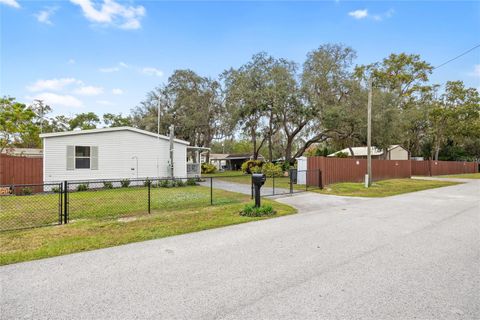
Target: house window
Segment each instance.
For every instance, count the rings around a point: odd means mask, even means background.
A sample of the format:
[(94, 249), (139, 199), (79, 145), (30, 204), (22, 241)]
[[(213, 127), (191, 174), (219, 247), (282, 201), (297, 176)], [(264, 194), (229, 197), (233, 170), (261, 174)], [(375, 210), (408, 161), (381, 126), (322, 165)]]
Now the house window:
[(75, 146), (75, 169), (90, 169), (90, 164), (91, 158), (90, 160), (91, 155), (89, 146)]

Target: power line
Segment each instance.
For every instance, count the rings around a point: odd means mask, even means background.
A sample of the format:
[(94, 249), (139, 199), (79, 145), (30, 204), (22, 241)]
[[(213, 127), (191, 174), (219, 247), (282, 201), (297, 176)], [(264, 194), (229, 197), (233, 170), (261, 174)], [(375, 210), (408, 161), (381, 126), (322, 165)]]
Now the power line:
[(455, 57), (433, 68), (433, 70), (437, 69), (459, 58), (476, 49), (480, 47), (480, 44), (479, 44), (475, 46), (466, 51)]

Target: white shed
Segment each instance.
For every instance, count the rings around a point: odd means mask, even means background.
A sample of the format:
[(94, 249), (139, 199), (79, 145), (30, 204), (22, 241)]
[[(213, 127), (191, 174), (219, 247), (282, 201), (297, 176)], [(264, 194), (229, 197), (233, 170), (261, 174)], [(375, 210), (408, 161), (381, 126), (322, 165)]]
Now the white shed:
[[(43, 139), (43, 176), (45, 182), (57, 182), (65, 180), (118, 179), (166, 177), (170, 176), (170, 156), (169, 152), (170, 146), (169, 137), (130, 127), (109, 128), (40, 134)], [(187, 148), (189, 142), (174, 138), (174, 177), (187, 177)]]

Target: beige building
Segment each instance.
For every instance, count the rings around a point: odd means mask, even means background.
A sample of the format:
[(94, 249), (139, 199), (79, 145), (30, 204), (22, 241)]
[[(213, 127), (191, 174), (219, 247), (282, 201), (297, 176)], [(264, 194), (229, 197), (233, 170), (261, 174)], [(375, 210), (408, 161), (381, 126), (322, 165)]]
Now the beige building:
[[(409, 155), (408, 151), (399, 145), (392, 145), (388, 148), (386, 156), (384, 154), (384, 150), (379, 149), (373, 146), (372, 146), (371, 150), (371, 154), (373, 159), (399, 160), (409, 160)], [(336, 157), (338, 153), (344, 153), (348, 155), (348, 157), (363, 158), (367, 158), (367, 147), (354, 147), (350, 148), (346, 148), (331, 154), (327, 157)], [(351, 151), (354, 151), (352, 156)]]
[[(210, 153), (209, 158), (209, 162), (217, 167), (217, 170), (240, 170), (242, 164), (246, 161), (253, 159), (253, 154), (224, 154)], [(206, 162), (207, 153), (203, 153), (201, 162)], [(258, 160), (266, 161), (263, 156), (259, 155)]]

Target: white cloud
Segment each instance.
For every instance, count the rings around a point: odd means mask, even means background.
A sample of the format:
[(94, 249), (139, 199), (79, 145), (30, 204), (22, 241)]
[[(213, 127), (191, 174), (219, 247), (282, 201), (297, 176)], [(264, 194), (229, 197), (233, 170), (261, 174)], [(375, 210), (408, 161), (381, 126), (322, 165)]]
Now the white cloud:
[(480, 78), (480, 64), (478, 64), (474, 65), (474, 67), (473, 72), (469, 73), (470, 76), (476, 77)]
[(75, 64), (76, 63), (75, 59), (72, 59), (72, 58), (68, 60), (68, 64)]
[(113, 0), (104, 0), (100, 7), (91, 0), (70, 0), (72, 3), (80, 6), (85, 17), (92, 22), (108, 26), (114, 26), (123, 29), (137, 29), (141, 28), (140, 20), (145, 14), (145, 8), (142, 6), (125, 6), (116, 2)]
[(123, 94), (123, 90), (118, 88), (114, 88), (113, 90), (112, 88), (112, 94), (116, 95), (120, 95)]
[(101, 72), (105, 73), (109, 73), (118, 72), (123, 69), (127, 69), (135, 71), (145, 75), (152, 76), (162, 77), (163, 75), (163, 71), (154, 67), (141, 67), (133, 65), (130, 65), (123, 62), (119, 62), (116, 66), (110, 67), (99, 68), (98, 70)]
[(73, 84), (82, 84), (83, 82), (74, 78), (62, 78), (58, 79), (54, 79), (43, 80), (43, 79), (38, 80), (33, 84), (27, 87), (28, 90), (34, 92), (42, 91), (47, 90), (59, 91), (63, 89), (67, 86)]
[(116, 65), (118, 66), (110, 67), (100, 68), (99, 71), (105, 73), (109, 73), (116, 72), (120, 71), (121, 68), (130, 68), (128, 67), (130, 66), (123, 62), (120, 62)]
[(64, 95), (48, 92), (44, 92), (33, 96), (26, 97), (30, 100), (38, 99), (43, 100), (47, 104), (54, 108), (58, 106), (77, 108), (83, 107), (83, 102), (73, 96), (69, 95)]
[(15, 0), (0, 0), (0, 4), (6, 4), (4, 5), (10, 6), (16, 8), (20, 8), (20, 7), (19, 3)]
[(96, 103), (102, 105), (107, 106), (111, 106), (115, 104), (111, 102), (106, 100), (97, 100)]
[(376, 21), (381, 21), (389, 18), (392, 17), (395, 11), (392, 9), (390, 9), (385, 12), (372, 14), (368, 12), (368, 9), (361, 9), (353, 11), (352, 11), (347, 14), (357, 20), (369, 18), (367, 19), (372, 19)]
[(58, 9), (58, 7), (51, 7), (53, 8), (48, 8), (39, 12), (35, 14), (35, 18), (36, 17), (38, 22), (43, 23), (50, 25), (54, 25), (53, 24), (50, 19), (50, 18)]
[(366, 9), (362, 9), (364, 10), (357, 10), (349, 12), (348, 15), (356, 19), (362, 19), (367, 17), (368, 15), (368, 10)]
[(163, 76), (163, 72), (160, 70), (156, 68), (152, 67), (145, 67), (141, 69), (140, 72), (146, 75), (154, 76), (158, 76), (159, 77)]
[(102, 87), (88, 86), (83, 86), (79, 88), (78, 88), (75, 90), (74, 91), (75, 94), (81, 95), (92, 96), (99, 95), (103, 93), (103, 89)]
[(381, 21), (385, 19), (387, 19), (393, 16), (394, 12), (394, 10), (393, 9), (389, 9), (389, 10), (383, 13), (373, 15), (372, 18), (376, 21)]

